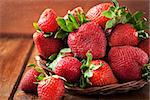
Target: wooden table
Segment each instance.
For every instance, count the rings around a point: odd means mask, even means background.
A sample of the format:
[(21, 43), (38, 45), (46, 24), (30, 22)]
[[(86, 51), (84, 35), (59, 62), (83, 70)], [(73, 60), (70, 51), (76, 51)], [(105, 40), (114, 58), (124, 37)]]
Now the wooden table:
[[(30, 68), (25, 67), (30, 63), (35, 63), (34, 60), (34, 56), (38, 54), (38, 53), (36, 49), (33, 44), (32, 37), (32, 32), (33, 34), (34, 30), (32, 27), (32, 22), (37, 20), (39, 16), (43, 9), (50, 7), (56, 10), (59, 16), (63, 16), (67, 9), (71, 9), (74, 7), (78, 6), (82, 6), (85, 10), (86, 11), (92, 6), (97, 4), (101, 1), (97, 0), (87, 0), (89, 1), (83, 0), (65, 0), (63, 1), (59, 0), (51, 1), (45, 0), (47, 1), (36, 0), (36, 2), (33, 1), (35, 0), (22, 0), (18, 1), (6, 0), (0, 0), (0, 100), (6, 100), (9, 98), (10, 100), (14, 99), (15, 100), (38, 100), (38, 97), (34, 95), (28, 94), (26, 94), (20, 90), (19, 89), (18, 87), (23, 74)], [(102, 100), (149, 100), (149, 84), (143, 88), (137, 91), (132, 91), (128, 93), (122, 94), (113, 95), (105, 96), (79, 96), (75, 95), (65, 94), (64, 100), (97, 100), (101, 99)], [(145, 12), (146, 12), (146, 16), (148, 17), (148, 6), (149, 0), (140, 0), (138, 1), (134, 0), (126, 2), (122, 0), (123, 3), (129, 6), (133, 12), (136, 8)], [(107, 1), (109, 0), (104, 0)], [(61, 6), (56, 6), (59, 5)]]

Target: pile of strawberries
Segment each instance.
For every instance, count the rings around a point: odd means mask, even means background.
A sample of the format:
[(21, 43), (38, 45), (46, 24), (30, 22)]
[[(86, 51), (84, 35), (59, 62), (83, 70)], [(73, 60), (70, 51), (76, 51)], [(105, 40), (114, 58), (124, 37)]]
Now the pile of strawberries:
[(45, 71), (40, 67), (33, 64), (29, 65), (34, 68), (32, 68), (27, 72), (25, 74), (21, 82), (20, 87), (23, 91), (28, 92), (37, 93), (41, 100), (58, 100), (64, 95), (65, 89), (65, 85), (75, 87), (85, 88), (97, 86), (102, 86), (119, 83), (126, 82), (134, 80), (139, 80), (144, 77), (150, 78), (150, 66), (148, 62), (150, 54), (149, 41), (150, 43), (149, 34), (145, 32), (147, 22), (146, 18), (143, 17), (143, 13), (138, 11), (133, 14), (125, 7), (119, 6), (117, 0), (112, 0), (114, 3), (101, 3), (91, 8), (86, 14), (81, 7), (78, 7), (73, 10), (68, 12), (64, 17), (58, 17), (53, 9), (46, 9), (39, 18), (38, 22), (33, 24), (37, 31), (33, 35), (33, 39), (36, 47), (42, 59), (46, 60), (46, 64), (45, 66), (53, 71), (55, 75), (47, 75)]

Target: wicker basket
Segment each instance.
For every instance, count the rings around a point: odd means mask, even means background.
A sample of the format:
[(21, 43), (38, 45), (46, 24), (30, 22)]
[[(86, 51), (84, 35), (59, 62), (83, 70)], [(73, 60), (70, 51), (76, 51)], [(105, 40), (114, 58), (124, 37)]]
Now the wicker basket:
[[(123, 93), (133, 90), (137, 90), (143, 87), (149, 82), (147, 81), (146, 81), (142, 79), (141, 80), (133, 81), (128, 82), (120, 84), (113, 84), (100, 87), (91, 87), (84, 89), (77, 87), (71, 87), (65, 86), (66, 92), (73, 94), (82, 95), (106, 95), (119, 93)], [(37, 65), (43, 68), (43, 70), (44, 68), (46, 72), (54, 74), (54, 72), (46, 67), (46, 65), (45, 67), (46, 61), (41, 59), (40, 56), (36, 56), (35, 59), (37, 63)]]

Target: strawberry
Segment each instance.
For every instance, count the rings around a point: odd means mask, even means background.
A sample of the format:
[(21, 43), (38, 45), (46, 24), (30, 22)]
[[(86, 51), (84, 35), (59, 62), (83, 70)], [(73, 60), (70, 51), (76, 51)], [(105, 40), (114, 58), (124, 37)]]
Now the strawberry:
[(20, 83), (20, 86), (18, 87), (22, 88), (20, 89), (26, 92), (31, 92), (36, 93), (37, 91), (37, 85), (33, 83), (36, 82), (37, 82), (36, 77), (39, 76), (40, 73), (34, 68), (33, 68), (29, 70), (24, 74), (24, 75)]
[(33, 35), (33, 39), (36, 47), (37, 47), (39, 53), (42, 57), (47, 58), (52, 54), (54, 53), (58, 53), (61, 48), (62, 48), (63, 44), (63, 42), (59, 39), (55, 39), (52, 37), (46, 38), (43, 33), (41, 33), (35, 32)]
[[(85, 82), (93, 86), (102, 86), (112, 84), (117, 83), (117, 80), (113, 74), (113, 73), (110, 67), (105, 61), (101, 60), (92, 60), (92, 56), (90, 52), (87, 52), (87, 60), (85, 64), (84, 62), (81, 68), (84, 76), (84, 77), (86, 80)], [(85, 85), (86, 87), (86, 84)]]
[(40, 98), (40, 100), (60, 100), (62, 96), (63, 96), (65, 91), (64, 84), (63, 80), (58, 77), (59, 76), (54, 75), (52, 76), (50, 76), (44, 79), (40, 82), (39, 81), (38, 88), (38, 95)]
[(119, 46), (117, 47), (112, 47), (111, 50), (110, 50), (108, 55), (109, 63), (114, 73), (119, 80), (124, 82), (125, 81), (129, 81), (141, 79), (141, 69), (143, 68), (144, 64), (147, 64), (148, 62), (148, 55), (141, 49), (136, 47), (128, 46)]
[(150, 38), (149, 38), (147, 39), (146, 39), (142, 41), (138, 44), (139, 49), (140, 48), (148, 54), (149, 57), (150, 55), (150, 43), (149, 45), (150, 41)]
[(56, 75), (58, 75), (64, 77), (67, 81), (72, 82), (77, 82), (80, 77), (81, 73), (80, 68), (82, 64), (81, 64), (79, 60), (73, 57), (65, 57), (63, 58), (59, 61), (57, 63), (55, 67), (55, 71), (54, 71)]
[[(89, 78), (89, 79), (92, 84), (92, 86), (102, 86), (112, 84), (117, 83), (117, 80), (113, 74), (113, 73), (109, 65), (105, 62), (101, 60), (93, 60), (92, 62), (91, 60), (90, 66), (93, 66), (92, 74), (93, 73), (92, 77)], [(100, 68), (96, 69), (95, 68), (99, 67)]]
[(114, 6), (111, 6), (109, 10), (105, 11), (102, 12), (102, 15), (108, 18), (110, 18), (110, 20), (106, 22), (105, 29), (105, 31), (113, 29), (111, 33), (110, 32), (109, 41), (109, 45), (112, 46), (124, 46), (126, 45), (135, 46), (140, 42), (138, 41), (144, 38), (147, 38), (147, 33), (143, 30), (147, 28), (147, 23), (146, 18), (143, 17), (143, 13), (138, 11), (133, 14), (126, 8), (128, 7), (121, 7), (117, 1), (118, 0), (113, 0)]
[(93, 21), (97, 23), (102, 27), (104, 28), (107, 21), (111, 19), (109, 18), (108, 18), (102, 15), (102, 12), (108, 10), (109, 10), (110, 7), (114, 5), (111, 3), (102, 3), (100, 4), (99, 4), (93, 7), (88, 11), (86, 15), (88, 19), (89, 18), (92, 22)]
[(136, 46), (138, 43), (139, 42), (138, 37), (138, 33), (137, 33), (135, 28), (130, 24), (118, 24), (114, 29), (109, 37), (109, 45), (112, 46), (122, 46), (127, 45)]
[(97, 23), (91, 22), (87, 22), (89, 23), (86, 23), (80, 26), (79, 29), (73, 32), (69, 33), (68, 40), (68, 44), (70, 48), (74, 54), (75, 55), (82, 58), (86, 58), (86, 54), (89, 49), (92, 54), (94, 59), (101, 58), (105, 56), (106, 44), (106, 39), (105, 34), (102, 29)]
[(55, 11), (52, 9), (48, 9), (44, 10), (44, 11), (41, 15), (38, 21), (38, 25), (40, 29), (46, 33), (51, 32), (55, 32), (57, 30), (58, 26), (57, 22), (56, 21), (57, 16)]

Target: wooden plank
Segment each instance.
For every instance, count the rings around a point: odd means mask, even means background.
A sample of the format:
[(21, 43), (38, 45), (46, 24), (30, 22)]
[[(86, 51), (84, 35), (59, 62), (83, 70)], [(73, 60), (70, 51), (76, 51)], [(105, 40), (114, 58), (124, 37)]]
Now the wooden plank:
[[(13, 34), (17, 34), (15, 33), (22, 34), (26, 34), (31, 36), (31, 34), (35, 31), (32, 25), (33, 22), (38, 20), (39, 16), (44, 9), (46, 8), (50, 8), (54, 9), (57, 13), (58, 16), (64, 16), (68, 10), (72, 9), (78, 6), (82, 6), (86, 12), (88, 9), (95, 5), (105, 1), (109, 2), (112, 0), (19, 0), (21, 1), (15, 0), (0, 0), (0, 32), (1, 36), (3, 33)], [(139, 10), (145, 12), (147, 19), (149, 15), (149, 0), (118, 0), (122, 3), (121, 4), (128, 6), (131, 10), (132, 11)]]
[(25, 59), (27, 55), (26, 55), (30, 48), (32, 44), (32, 40), (31, 39), (15, 38), (12, 39), (8, 38), (0, 38), (0, 100), (4, 100), (8, 99), (9, 96), (16, 81), (22, 67), (22, 63), (23, 64)]
[[(31, 94), (27, 94), (20, 90), (20, 89), (19, 87), (14, 96), (14, 100), (38, 100), (38, 97), (35, 95)], [(30, 57), (29, 62), (28, 60), (28, 64), (35, 63), (36, 65), (36, 63), (34, 59), (35, 56), (38, 55), (38, 52), (36, 48), (34, 48), (34, 49), (31, 56)], [(30, 69), (29, 67), (26, 67), (25, 71), (24, 72), (24, 73)]]

